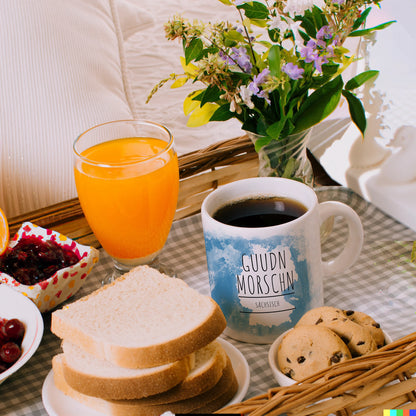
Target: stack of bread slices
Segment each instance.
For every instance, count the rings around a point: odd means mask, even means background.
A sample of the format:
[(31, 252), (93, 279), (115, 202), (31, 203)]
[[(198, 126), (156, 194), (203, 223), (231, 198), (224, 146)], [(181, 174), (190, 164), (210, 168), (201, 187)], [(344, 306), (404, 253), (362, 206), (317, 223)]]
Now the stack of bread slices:
[(83, 298), (52, 313), (51, 331), (62, 339), (63, 352), (55, 356), (52, 361), (55, 386), (70, 397), (104, 414), (113, 415), (146, 416), (159, 415), (167, 411), (175, 413), (210, 413), (222, 407), (232, 399), (238, 389), (238, 385), (231, 362), (218, 338), (226, 326), (226, 321), (218, 305), (209, 297), (201, 294), (188, 286), (184, 281), (166, 276), (147, 266), (140, 266)]

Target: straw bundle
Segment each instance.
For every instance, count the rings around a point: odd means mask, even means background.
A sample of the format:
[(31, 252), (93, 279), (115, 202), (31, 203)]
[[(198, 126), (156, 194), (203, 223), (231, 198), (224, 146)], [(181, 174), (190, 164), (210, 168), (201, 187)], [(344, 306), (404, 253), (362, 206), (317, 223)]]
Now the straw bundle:
[(365, 356), (355, 358), (333, 366), (301, 381), (291, 386), (272, 388), (266, 393), (249, 399), (243, 402), (229, 406), (217, 412), (219, 414), (226, 413), (241, 414), (253, 416), (276, 416), (285, 414), (289, 416), (321, 416), (334, 414), (338, 416), (348, 416), (352, 415), (367, 416), (379, 416), (383, 414), (383, 409), (416, 409), (416, 377), (411, 376), (416, 372), (416, 332), (415, 332), (381, 348), (374, 352)]

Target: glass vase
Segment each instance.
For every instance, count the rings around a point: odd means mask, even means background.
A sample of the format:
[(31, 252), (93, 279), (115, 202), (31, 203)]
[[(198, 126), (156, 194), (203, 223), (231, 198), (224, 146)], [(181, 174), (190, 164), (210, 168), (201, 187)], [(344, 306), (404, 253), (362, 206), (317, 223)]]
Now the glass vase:
[[(267, 145), (258, 150), (259, 164), (258, 176), (275, 176), (287, 178), (303, 182), (313, 188), (314, 184), (314, 178), (312, 166), (307, 156), (306, 148), (311, 134), (312, 129), (308, 129), (298, 133), (286, 136), (273, 141)], [(334, 217), (330, 217), (325, 222), (321, 224), (321, 241), (324, 242), (332, 231), (334, 223)], [(262, 137), (251, 132), (247, 133), (253, 144)]]
[[(273, 140), (267, 145), (258, 150), (259, 164), (259, 176), (276, 176), (300, 181), (312, 187), (314, 183), (313, 170), (310, 162), (307, 157), (306, 148), (311, 132), (311, 128), (298, 133), (279, 138), (278, 140)], [(263, 137), (251, 132), (246, 132), (254, 144)]]

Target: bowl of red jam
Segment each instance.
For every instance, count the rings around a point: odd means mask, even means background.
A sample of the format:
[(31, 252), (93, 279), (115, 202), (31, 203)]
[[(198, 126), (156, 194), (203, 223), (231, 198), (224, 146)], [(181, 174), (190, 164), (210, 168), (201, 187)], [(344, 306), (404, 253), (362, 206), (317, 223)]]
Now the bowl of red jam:
[(31, 300), (4, 284), (0, 284), (0, 384), (10, 376), (21, 368), (33, 355), (36, 351), (42, 339), (44, 328), (42, 316), (39, 310)]
[(98, 252), (95, 248), (83, 245), (55, 231), (37, 226), (29, 222), (25, 222), (10, 242), (9, 246), (0, 257), (0, 283), (4, 283), (32, 300), (42, 313), (52, 309), (72, 296), (81, 288), (93, 266), (98, 260)]

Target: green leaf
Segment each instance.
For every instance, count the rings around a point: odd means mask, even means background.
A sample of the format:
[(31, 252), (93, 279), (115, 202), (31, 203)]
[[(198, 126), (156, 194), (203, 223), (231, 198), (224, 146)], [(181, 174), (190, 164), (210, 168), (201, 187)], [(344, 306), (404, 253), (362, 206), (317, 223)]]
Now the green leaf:
[(257, 152), (263, 147), (269, 144), (272, 140), (272, 138), (268, 136), (261, 136), (256, 140), (255, 145), (255, 151)]
[(305, 17), (302, 18), (302, 22), (301, 27), (303, 27), (308, 35), (313, 38), (317, 37), (316, 36), (316, 30), (314, 22), (312, 19), (305, 16)]
[(312, 77), (312, 81), (311, 88), (313, 89), (317, 89), (330, 80), (337, 72), (339, 68), (339, 64), (330, 63), (322, 65), (322, 75)]
[(222, 93), (220, 89), (216, 86), (215, 85), (211, 85), (206, 88), (201, 94), (196, 95), (193, 99), (201, 102), (201, 107), (205, 104), (209, 102), (215, 102), (220, 99), (219, 98)]
[(226, 5), (234, 5), (232, 1), (230, 0), (219, 0), (220, 2)]
[(414, 241), (413, 244), (411, 255), (411, 262), (412, 262), (416, 264), (416, 241)]
[(347, 100), (352, 121), (354, 122), (361, 132), (364, 137), (366, 126), (366, 122), (365, 111), (363, 106), (360, 100), (353, 94), (346, 90), (342, 90), (342, 94)]
[(231, 30), (226, 31), (223, 33), (225, 39), (238, 42), (244, 42), (245, 40), (244, 36), (238, 31), (233, 29)]
[(354, 22), (352, 29), (355, 30), (356, 30), (364, 23), (372, 8), (370, 7), (368, 7), (362, 12), (360, 17)]
[(280, 47), (277, 45), (273, 45), (269, 50), (267, 60), (269, 64), (269, 66), (270, 72), (272, 76), (280, 77), (281, 70), (280, 69)]
[(256, 26), (258, 27), (265, 28), (267, 25), (267, 21), (263, 19), (249, 19), (251, 24)]
[(323, 26), (327, 25), (328, 23), (324, 13), (323, 12), (320, 8), (315, 5), (314, 5), (312, 9), (312, 13), (314, 20), (316, 24), (315, 27), (321, 28)]
[(323, 74), (323, 75), (328, 76), (332, 76), (338, 71), (339, 65), (340, 64), (332, 63), (327, 63), (322, 66)]
[(280, 38), (280, 34), (279, 30), (275, 29), (269, 29), (268, 31), (269, 37), (272, 42), (278, 42)]
[(193, 38), (195, 39), (192, 39), (189, 45), (184, 49), (185, 53), (185, 60), (186, 64), (188, 64), (193, 60), (199, 57), (203, 49), (203, 44), (202, 40), (198, 38)]
[(301, 30), (298, 30), (298, 32), (301, 36), (305, 43), (305, 44), (310, 40), (310, 36), (305, 32)]
[(282, 130), (281, 135), (282, 137), (286, 137), (293, 132), (295, 127), (290, 118), (290, 116), (291, 118), (293, 113), (291, 110), (288, 114), (286, 122)]
[(397, 21), (395, 20), (393, 20), (373, 27), (371, 28), (359, 30), (356, 30), (352, 32), (347, 36), (351, 37), (358, 37), (366, 35), (375, 31), (384, 29)]
[(357, 75), (351, 79), (346, 83), (345, 88), (347, 90), (352, 90), (359, 87), (369, 80), (373, 78), (378, 76), (379, 72), (380, 71), (374, 70), (368, 70)]
[(214, 54), (218, 53), (219, 50), (218, 47), (211, 46), (202, 50), (200, 54), (194, 60), (194, 61), (198, 61), (209, 55), (207, 54)]
[(245, 13), (245, 16), (250, 19), (259, 19), (263, 20), (269, 17), (269, 11), (267, 7), (263, 4), (259, 2), (253, 1), (252, 2), (244, 3), (236, 7), (239, 9), (243, 9)]
[(231, 104), (227, 103), (217, 108), (217, 109), (212, 115), (210, 119), (210, 121), (225, 121), (230, 119), (234, 117), (236, 113), (231, 112), (230, 109), (230, 105)]
[(307, 129), (318, 123), (334, 111), (338, 104), (340, 99), (343, 86), (343, 82), (341, 74), (334, 79), (312, 93), (304, 102), (295, 116), (294, 119), (295, 128), (293, 132), (294, 133)]
[(278, 139), (283, 128), (285, 124), (285, 119), (282, 119), (277, 122), (271, 125), (267, 130), (267, 135), (273, 139)]

